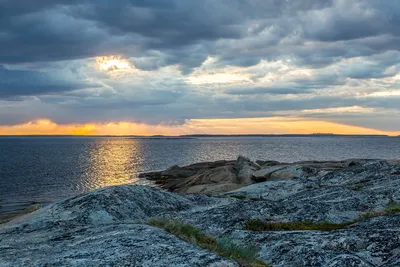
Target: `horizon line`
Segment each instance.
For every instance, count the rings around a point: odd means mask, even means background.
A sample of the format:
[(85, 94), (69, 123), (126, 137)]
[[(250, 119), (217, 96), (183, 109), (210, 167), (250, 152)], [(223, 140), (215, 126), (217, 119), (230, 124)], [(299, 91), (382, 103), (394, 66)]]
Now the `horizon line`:
[(378, 137), (400, 137), (400, 135), (375, 134), (346, 134), (324, 133), (297, 134), (261, 134), (263, 133), (257, 134), (200, 134), (194, 134), (172, 135), (103, 135), (67, 134), (26, 134), (0, 135), (0, 137), (53, 137), (51, 136), (58, 137), (130, 137), (153, 138), (160, 138), (164, 137), (168, 138), (191, 137), (243, 137), (247, 136), (252, 137), (271, 137), (300, 136), (316, 137), (331, 136), (343, 136)]

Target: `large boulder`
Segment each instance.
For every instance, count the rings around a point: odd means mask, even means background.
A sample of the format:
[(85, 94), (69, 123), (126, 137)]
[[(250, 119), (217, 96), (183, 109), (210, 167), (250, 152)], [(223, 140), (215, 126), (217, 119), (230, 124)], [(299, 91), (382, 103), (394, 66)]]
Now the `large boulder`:
[(254, 183), (253, 178), (252, 180), (253, 174), (254, 172), (259, 170), (260, 168), (257, 164), (253, 162), (249, 159), (245, 157), (241, 156), (239, 156), (235, 163), (234, 167), (233, 167), (237, 174), (238, 182), (240, 184), (246, 185)]
[[(235, 185), (239, 184), (238, 179), (234, 171), (233, 167), (229, 166), (224, 166), (211, 169), (203, 173), (195, 175), (184, 180), (178, 183), (173, 185), (175, 190), (176, 191), (185, 193), (211, 193), (211, 192), (215, 193), (224, 192), (217, 190), (219, 188), (220, 190), (230, 185), (229, 189), (234, 189), (239, 188)], [(220, 186), (216, 187), (216, 185), (222, 185), (222, 184), (226, 186)], [(171, 187), (167, 188), (171, 190)], [(169, 186), (168, 183), (166, 186)]]
[(198, 163), (182, 167), (177, 166), (173, 166), (164, 171), (151, 173), (141, 175), (144, 177), (153, 180), (163, 188), (172, 191), (184, 193), (200, 193), (213, 194), (230, 191), (254, 183), (253, 177), (253, 173), (261, 168), (258, 165), (247, 158), (242, 156), (239, 156), (236, 161), (222, 161)]
[(209, 162), (202, 162), (189, 165), (181, 167), (177, 165), (175, 165), (163, 171), (155, 172), (143, 173), (139, 174), (139, 177), (154, 181), (155, 184), (159, 185), (163, 188), (172, 191), (178, 191), (189, 184), (197, 185), (206, 183), (207, 177), (211, 177), (210, 184), (214, 184), (217, 182), (226, 183), (226, 179), (222, 177), (218, 174), (221, 173), (221, 169), (230, 168), (232, 173), (236, 174), (232, 168), (236, 161), (231, 161), (219, 160), (221, 161)]
[[(240, 155), (233, 165), (231, 162), (221, 161), (214, 162), (213, 164), (208, 164), (206, 169), (201, 168), (201, 171), (197, 170), (196, 174), (185, 178), (181, 179), (176, 176), (169, 176), (170, 178), (167, 182), (162, 185), (162, 187), (171, 191), (175, 191), (185, 193), (202, 193), (213, 194), (230, 191), (254, 183), (252, 179), (253, 173), (259, 169), (259, 166), (251, 161), (247, 158)], [(179, 173), (185, 170), (193, 170), (194, 165), (191, 165), (181, 168), (177, 166), (169, 169), (168, 172), (174, 171)]]

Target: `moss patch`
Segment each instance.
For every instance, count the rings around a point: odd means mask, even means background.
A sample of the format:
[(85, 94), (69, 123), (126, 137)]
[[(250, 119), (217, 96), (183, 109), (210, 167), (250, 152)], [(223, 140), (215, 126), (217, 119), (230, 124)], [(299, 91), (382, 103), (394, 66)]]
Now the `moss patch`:
[(153, 218), (148, 221), (149, 224), (156, 227), (161, 228), (174, 235), (186, 241), (199, 246), (212, 252), (220, 256), (232, 259), (239, 263), (240, 266), (250, 267), (268, 267), (268, 265), (256, 259), (258, 255), (255, 247), (239, 245), (228, 239), (220, 239), (204, 234), (197, 228), (191, 225), (179, 221), (161, 218)]

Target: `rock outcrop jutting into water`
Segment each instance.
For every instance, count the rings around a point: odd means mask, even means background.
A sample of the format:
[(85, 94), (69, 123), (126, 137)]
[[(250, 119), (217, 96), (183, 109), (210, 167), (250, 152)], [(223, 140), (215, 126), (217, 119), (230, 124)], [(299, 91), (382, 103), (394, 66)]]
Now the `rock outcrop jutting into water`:
[[(211, 266), (218, 267), (240, 265), (231, 258), (225, 258), (194, 244), (189, 243), (162, 229), (148, 225), (149, 219), (155, 217), (161, 220), (177, 220), (196, 227), (205, 234), (255, 248), (261, 261), (271, 266), (400, 266), (400, 163), (395, 161), (373, 160), (357, 160), (337, 162), (306, 162), (290, 164), (259, 161), (255, 163), (241, 157), (237, 161), (194, 164), (183, 168), (175, 166), (166, 172), (147, 174), (172, 193), (158, 188), (134, 185), (124, 185), (104, 188), (52, 204), (0, 226), (0, 266)], [(195, 194), (182, 194), (181, 192), (207, 192), (215, 195)]]
[(229, 161), (203, 162), (181, 167), (176, 165), (171, 167), (164, 171), (146, 173), (142, 173), (139, 177), (154, 181), (163, 188), (173, 192), (213, 194), (231, 191), (251, 184), (266, 181), (291, 179), (296, 178), (320, 177), (329, 172), (342, 169), (351, 166), (359, 165), (373, 160), (358, 159), (339, 161), (306, 161), (291, 163), (282, 163), (274, 161), (262, 161), (260, 160), (255, 163), (240, 155), (236, 161)]

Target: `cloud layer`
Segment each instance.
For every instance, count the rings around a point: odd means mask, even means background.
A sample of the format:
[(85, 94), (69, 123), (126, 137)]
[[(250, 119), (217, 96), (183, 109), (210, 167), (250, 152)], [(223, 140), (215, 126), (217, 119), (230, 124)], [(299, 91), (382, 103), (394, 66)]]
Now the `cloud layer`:
[(7, 127), (45, 118), (59, 124), (104, 124), (124, 121), (138, 124), (178, 126), (187, 124), (187, 120), (234, 118), (295, 118), (344, 124), (391, 132), (400, 131), (400, 16), (400, 2), (393, 0), (384, 1), (362, 0), (351, 1), (339, 0), (324, 1), (318, 0), (256, 0), (252, 1), (224, 0), (185, 1), (181, 0), (112, 1), (98, 0), (71, 1), (61, 0), (16, 1), (0, 0), (0, 125)]

